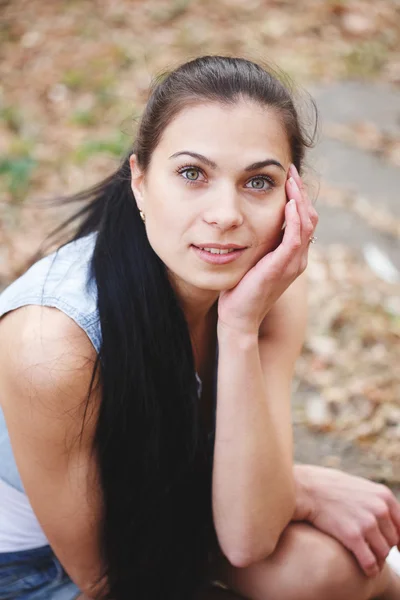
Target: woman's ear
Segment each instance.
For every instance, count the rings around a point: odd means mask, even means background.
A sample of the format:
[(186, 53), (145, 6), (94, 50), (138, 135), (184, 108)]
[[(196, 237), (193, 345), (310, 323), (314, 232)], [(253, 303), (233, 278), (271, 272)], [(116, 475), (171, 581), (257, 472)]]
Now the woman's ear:
[(131, 188), (139, 210), (144, 210), (144, 197), (143, 193), (144, 181), (144, 173), (140, 168), (138, 164), (137, 157), (135, 154), (132, 154), (129, 159), (131, 174)]

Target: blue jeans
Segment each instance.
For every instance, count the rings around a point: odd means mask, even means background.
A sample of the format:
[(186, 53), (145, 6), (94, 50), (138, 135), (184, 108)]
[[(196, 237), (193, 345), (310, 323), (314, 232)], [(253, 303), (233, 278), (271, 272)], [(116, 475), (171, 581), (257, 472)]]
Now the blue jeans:
[(49, 545), (38, 548), (14, 552), (0, 553), (0, 600), (74, 600), (80, 593), (79, 588), (71, 581)]

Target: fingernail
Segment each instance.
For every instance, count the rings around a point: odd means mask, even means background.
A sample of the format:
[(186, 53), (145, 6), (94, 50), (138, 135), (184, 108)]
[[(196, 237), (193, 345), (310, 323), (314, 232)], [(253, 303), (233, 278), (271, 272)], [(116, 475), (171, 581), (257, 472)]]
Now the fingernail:
[(288, 203), (291, 208), (294, 208), (296, 203), (295, 200), (296, 199), (290, 199)]
[(289, 179), (289, 183), (292, 184), (290, 185), (296, 189), (298, 189), (297, 183), (296, 182), (293, 177), (290, 177)]

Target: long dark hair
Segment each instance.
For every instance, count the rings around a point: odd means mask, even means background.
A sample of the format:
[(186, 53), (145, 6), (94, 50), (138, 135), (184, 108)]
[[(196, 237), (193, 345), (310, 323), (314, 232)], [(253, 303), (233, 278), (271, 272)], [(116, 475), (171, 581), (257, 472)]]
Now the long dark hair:
[[(94, 447), (97, 456), (104, 504), (102, 524), (102, 547), (107, 585), (106, 597), (115, 600), (189, 600), (206, 580), (209, 557), (218, 544), (213, 524), (211, 495), (212, 449), (207, 444), (207, 433), (200, 424), (194, 360), (187, 322), (164, 265), (150, 245), (131, 190), (128, 155), (117, 171), (93, 188), (61, 202), (84, 201), (84, 206), (52, 233), (57, 235), (73, 224), (75, 231), (68, 241), (76, 240), (91, 233), (96, 233), (96, 242), (91, 263), (92, 273), (97, 285), (102, 342), (96, 363), (102, 391)], [(189, 105), (207, 101), (230, 105), (242, 98), (249, 98), (263, 106), (272, 107), (282, 121), (290, 144), (293, 163), (301, 170), (305, 149), (312, 141), (301, 125), (290, 90), (275, 73), (245, 59), (214, 56), (205, 56), (186, 63), (159, 79), (153, 89), (140, 122), (132, 151), (136, 153), (139, 166), (145, 173), (163, 131), (178, 113)]]

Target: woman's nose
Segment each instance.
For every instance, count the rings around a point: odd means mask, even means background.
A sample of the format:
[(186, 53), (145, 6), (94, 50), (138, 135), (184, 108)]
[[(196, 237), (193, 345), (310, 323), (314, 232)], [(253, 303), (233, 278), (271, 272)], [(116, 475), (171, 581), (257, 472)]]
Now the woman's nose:
[(213, 193), (208, 206), (204, 213), (203, 217), (206, 222), (220, 227), (222, 229), (228, 229), (240, 226), (243, 222), (243, 215), (240, 196), (237, 191), (233, 186), (220, 186), (218, 190), (214, 193)]

